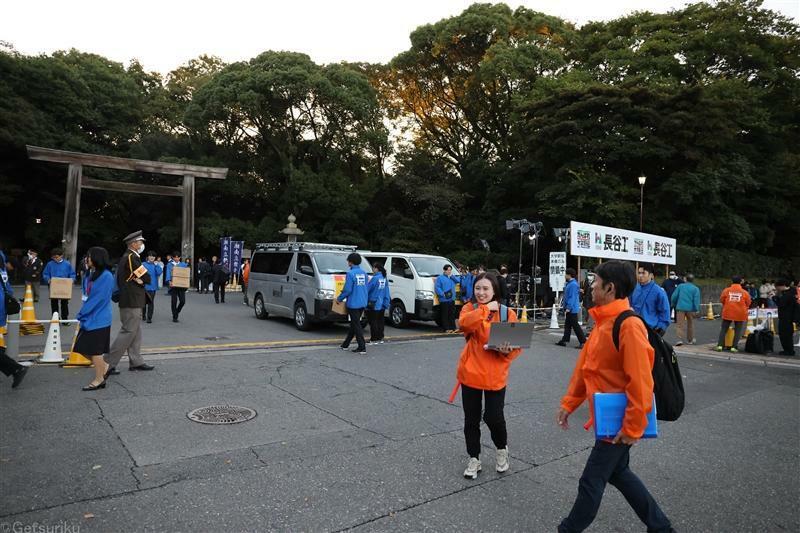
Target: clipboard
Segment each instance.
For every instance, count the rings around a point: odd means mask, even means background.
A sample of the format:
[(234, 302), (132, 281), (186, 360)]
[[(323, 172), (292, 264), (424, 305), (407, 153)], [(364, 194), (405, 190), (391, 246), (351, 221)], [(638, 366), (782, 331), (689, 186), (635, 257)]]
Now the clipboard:
[[(595, 438), (600, 439), (613, 439), (621, 429), (627, 403), (627, 397), (625, 393), (594, 393), (593, 397)], [(652, 409), (647, 415), (647, 426), (641, 438), (657, 438), (658, 434), (655, 396), (653, 396)]]

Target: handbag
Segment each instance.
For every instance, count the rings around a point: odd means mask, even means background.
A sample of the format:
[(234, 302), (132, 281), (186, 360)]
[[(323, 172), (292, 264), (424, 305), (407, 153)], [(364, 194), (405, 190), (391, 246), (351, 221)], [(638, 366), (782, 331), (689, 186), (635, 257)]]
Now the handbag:
[(19, 301), (9, 294), (8, 292), (4, 291), (4, 296), (6, 312), (7, 315), (15, 315), (21, 312), (21, 307)]

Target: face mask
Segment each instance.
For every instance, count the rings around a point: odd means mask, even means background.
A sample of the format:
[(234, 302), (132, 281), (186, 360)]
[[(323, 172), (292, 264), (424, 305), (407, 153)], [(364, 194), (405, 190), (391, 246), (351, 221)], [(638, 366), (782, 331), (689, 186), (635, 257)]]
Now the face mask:
[(145, 249), (145, 247), (142, 243), (137, 249), (138, 253), (140, 253), (141, 254)]

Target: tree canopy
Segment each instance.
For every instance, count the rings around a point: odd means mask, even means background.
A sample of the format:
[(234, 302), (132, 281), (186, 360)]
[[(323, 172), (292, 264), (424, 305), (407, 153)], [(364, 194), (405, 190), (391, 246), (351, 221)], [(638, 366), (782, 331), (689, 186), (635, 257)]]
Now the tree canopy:
[[(60, 242), (66, 169), (27, 160), (24, 144), (129, 157), (229, 167), (226, 181), (197, 180), (197, 254), (212, 252), (220, 236), (230, 234), (249, 242), (275, 240), (289, 213), (294, 213), (309, 239), (352, 243), (371, 248), (395, 248), (476, 258), (476, 239), (487, 239), (500, 262), (515, 257), (518, 236), (504, 229), (505, 218), (542, 219), (547, 227), (567, 225), (569, 219), (639, 229), (639, 175), (647, 176), (644, 198), (644, 229), (698, 247), (729, 248), (782, 257), (795, 255), (800, 229), (800, 28), (787, 18), (763, 8), (759, 1), (727, 0), (712, 4), (698, 3), (663, 14), (643, 12), (579, 27), (558, 17), (502, 4), (474, 4), (459, 15), (418, 27), (410, 36), (410, 46), (386, 64), (316, 64), (303, 53), (266, 51), (249, 60), (228, 64), (211, 55), (199, 56), (162, 77), (133, 61), (127, 66), (73, 49), (35, 57), (0, 48), (0, 202), (5, 220), (0, 233), (3, 247), (34, 245), (46, 249)], [(114, 248), (123, 234), (140, 227), (155, 237), (151, 243), (165, 251), (177, 245), (180, 229), (178, 199), (83, 191), (79, 247), (100, 244)], [(166, 177), (86, 169), (92, 177), (172, 184)]]

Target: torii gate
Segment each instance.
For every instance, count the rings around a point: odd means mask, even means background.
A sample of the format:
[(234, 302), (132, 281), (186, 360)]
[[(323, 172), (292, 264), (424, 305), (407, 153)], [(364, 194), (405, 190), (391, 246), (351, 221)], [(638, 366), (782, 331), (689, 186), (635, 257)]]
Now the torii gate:
[[(160, 162), (81, 153), (26, 145), (29, 158), (33, 160), (69, 164), (66, 191), (62, 242), (66, 258), (77, 270), (77, 244), (81, 188), (90, 189), (182, 197), (182, 237), (181, 250), (184, 257), (194, 258), (194, 234), (195, 178), (226, 179), (228, 168), (222, 168)], [(184, 185), (176, 187), (92, 179), (82, 176), (83, 165), (93, 167), (182, 176)]]

